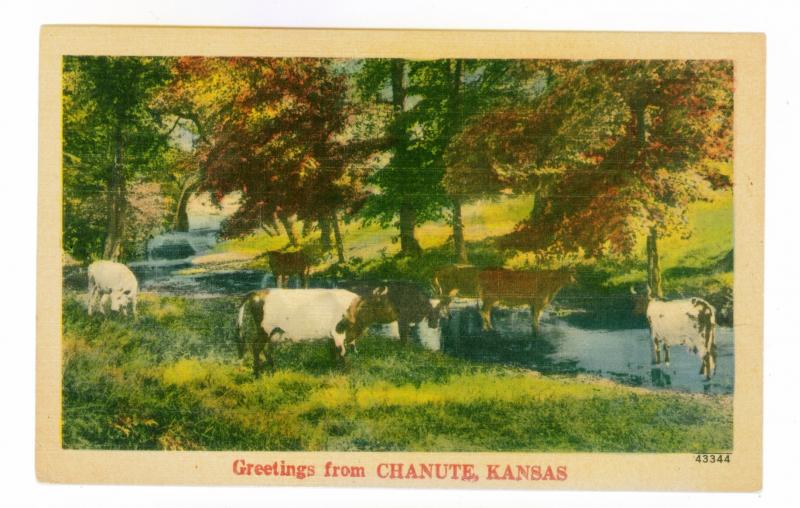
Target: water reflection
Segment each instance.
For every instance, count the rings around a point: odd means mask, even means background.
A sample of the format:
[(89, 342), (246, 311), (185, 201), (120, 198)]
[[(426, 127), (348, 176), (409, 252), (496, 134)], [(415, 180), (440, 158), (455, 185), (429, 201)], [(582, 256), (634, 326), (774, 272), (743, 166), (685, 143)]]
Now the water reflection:
[(615, 380), (624, 384), (702, 393), (730, 394), (733, 390), (733, 330), (727, 327), (719, 327), (716, 336), (718, 351), (716, 375), (708, 382), (699, 374), (700, 358), (685, 347), (676, 346), (671, 349), (671, 362), (669, 366), (662, 365), (658, 367), (651, 365), (650, 341), (649, 330), (645, 328), (603, 330), (575, 327), (557, 316), (545, 314), (541, 322), (539, 334), (534, 338), (531, 331), (529, 311), (522, 308), (499, 308), (493, 314), (493, 331), (481, 331), (481, 323), (476, 304), (461, 302), (452, 309), (450, 321), (442, 323), (440, 330), (430, 328), (422, 324), (415, 333), (421, 343), (427, 347), (458, 357), (479, 361), (506, 364), (535, 369), (544, 373), (572, 374), (589, 373)]

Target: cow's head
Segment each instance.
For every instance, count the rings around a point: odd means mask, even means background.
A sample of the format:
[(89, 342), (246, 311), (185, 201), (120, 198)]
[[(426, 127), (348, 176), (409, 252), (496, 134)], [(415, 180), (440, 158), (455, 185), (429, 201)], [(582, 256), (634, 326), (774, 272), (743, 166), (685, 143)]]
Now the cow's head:
[(117, 312), (121, 311), (127, 311), (127, 307), (130, 302), (131, 294), (131, 290), (129, 289), (124, 290), (121, 288), (111, 289), (109, 297), (110, 303), (110, 307), (111, 311)]
[(646, 314), (648, 306), (650, 302), (651, 298), (651, 290), (648, 284), (644, 292), (637, 292), (632, 285), (630, 287), (630, 291), (633, 296), (633, 300), (634, 304), (633, 309), (633, 313), (636, 315), (642, 315)]
[(374, 289), (369, 296), (363, 298), (359, 310), (359, 314), (357, 317), (369, 323), (388, 323), (396, 320), (397, 316), (396, 311), (389, 298), (389, 290), (388, 286), (381, 286)]
[(438, 276), (434, 276), (431, 286), (434, 295), (438, 303), (434, 304), (432, 301), (432, 306), (442, 305), (444, 306), (442, 317), (446, 317), (449, 311), (448, 306), (457, 295), (459, 292), (459, 288), (451, 288), (447, 294), (441, 284)]
[(370, 294), (360, 297), (353, 302), (336, 328), (337, 333), (342, 333), (348, 330), (352, 331), (355, 330), (357, 335), (363, 330), (373, 324), (379, 323), (383, 324), (390, 323), (397, 320), (397, 314), (395, 309), (388, 297), (389, 290), (387, 286), (381, 286), (373, 290)]
[(432, 328), (438, 328), (440, 320), (447, 319), (449, 316), (449, 304), (452, 299), (444, 298), (438, 299), (434, 298), (430, 300), (431, 306), (427, 318), (428, 326)]
[(437, 328), (440, 320), (449, 318), (449, 305), (459, 292), (457, 288), (451, 289), (446, 295), (437, 277), (433, 278), (432, 285), (433, 292), (437, 297), (430, 300), (431, 308), (427, 317), (428, 325), (432, 328)]

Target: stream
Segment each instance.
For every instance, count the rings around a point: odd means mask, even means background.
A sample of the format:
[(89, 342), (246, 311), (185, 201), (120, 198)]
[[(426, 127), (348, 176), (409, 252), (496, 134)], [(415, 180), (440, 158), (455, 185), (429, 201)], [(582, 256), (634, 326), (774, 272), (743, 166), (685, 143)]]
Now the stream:
[[(530, 326), (530, 311), (526, 308), (496, 307), (493, 312), (493, 330), (483, 332), (476, 299), (457, 299), (451, 306), (450, 319), (442, 322), (439, 329), (430, 329), (424, 321), (414, 331), (414, 338), (427, 348), (457, 357), (476, 361), (511, 365), (547, 373), (572, 374), (589, 373), (630, 385), (702, 393), (729, 394), (733, 392), (734, 378), (733, 329), (728, 327), (718, 327), (716, 336), (718, 351), (716, 374), (709, 383), (699, 374), (700, 358), (680, 345), (672, 348), (670, 366), (651, 366), (649, 330), (645, 328), (606, 329), (593, 327), (583, 319), (578, 327), (569, 320), (544, 311), (538, 336), (534, 339)], [(228, 295), (240, 295), (255, 289), (276, 286), (272, 275), (263, 271), (240, 269), (208, 272), (185, 270), (192, 267), (192, 258), (211, 252), (217, 240), (217, 230), (213, 227), (200, 227), (183, 233), (166, 233), (152, 238), (148, 243), (148, 260), (129, 263), (139, 279), (142, 291), (199, 298), (210, 298)], [(375, 331), (391, 337), (398, 337), (396, 324), (376, 327)], [(311, 279), (310, 287), (333, 287), (336, 283)], [(299, 287), (299, 280), (290, 280), (290, 287)]]

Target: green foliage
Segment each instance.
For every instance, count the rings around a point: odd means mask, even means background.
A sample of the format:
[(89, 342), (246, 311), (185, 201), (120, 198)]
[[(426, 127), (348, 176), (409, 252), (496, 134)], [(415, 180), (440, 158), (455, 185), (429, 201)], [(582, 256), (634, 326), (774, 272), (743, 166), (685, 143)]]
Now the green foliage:
[(211, 191), (217, 199), (236, 190), (242, 193), (241, 207), (225, 223), (225, 233), (236, 237), (296, 214), (303, 219), (316, 219), (348, 204), (358, 187), (341, 180), (348, 159), (341, 138), (347, 122), (345, 103), (347, 90), (344, 75), (325, 59), (297, 58), (218, 58), (184, 57), (176, 61), (175, 77), (163, 99), (167, 109), (189, 118), (202, 126), (198, 157), (203, 161), (201, 189)]
[[(167, 145), (167, 137), (162, 127), (161, 118), (152, 106), (155, 94), (169, 77), (169, 60), (162, 58), (69, 56), (63, 60), (63, 185), (64, 249), (75, 258), (84, 261), (102, 256), (109, 226), (110, 200), (117, 184), (123, 185), (118, 192), (124, 202), (127, 187), (136, 183), (159, 178), (163, 169), (162, 158)], [(125, 225), (122, 253), (129, 256), (137, 251), (143, 224), (134, 218)], [(120, 182), (112, 182), (112, 167), (118, 166)]]
[(376, 218), (384, 225), (391, 224), (403, 203), (412, 202), (417, 211), (417, 223), (442, 218), (451, 203), (449, 195), (457, 194), (452, 188), (446, 192), (443, 180), (445, 173), (445, 153), (453, 138), (462, 128), (465, 122), (501, 100), (521, 95), (519, 81), (515, 81), (517, 63), (509, 61), (463, 60), (399, 61), (403, 68), (401, 96), (392, 87), (392, 60), (367, 60), (361, 68), (356, 80), (363, 101), (377, 100), (385, 102), (397, 101), (391, 121), (387, 127), (387, 135), (392, 141), (392, 155), (388, 163), (377, 169), (368, 179), (382, 190), (369, 197), (363, 213), (365, 217)]
[(86, 316), (85, 307), (68, 294), (64, 304), (63, 345), (64, 354), (62, 434), (65, 447), (76, 449), (474, 451), (586, 451), (669, 452), (731, 449), (732, 443), (732, 410), (729, 398), (652, 392), (589, 378), (544, 377), (525, 371), (470, 362), (370, 335), (359, 342), (359, 353), (349, 356), (344, 367), (334, 362), (325, 343), (282, 344), (277, 348), (276, 371), (254, 380), (250, 367), (236, 359), (232, 338), (236, 301), (230, 297), (211, 300), (147, 297), (142, 301), (140, 321)]

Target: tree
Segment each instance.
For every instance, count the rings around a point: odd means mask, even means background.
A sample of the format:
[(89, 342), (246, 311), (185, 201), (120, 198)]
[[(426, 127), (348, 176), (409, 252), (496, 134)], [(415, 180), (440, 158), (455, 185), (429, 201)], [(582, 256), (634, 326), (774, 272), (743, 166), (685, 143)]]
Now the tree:
[(385, 127), (391, 154), (388, 162), (370, 176), (369, 182), (379, 187), (381, 192), (373, 194), (367, 202), (364, 213), (368, 218), (376, 218), (385, 225), (398, 218), (401, 255), (417, 255), (421, 250), (415, 235), (415, 226), (426, 219), (439, 218), (445, 197), (441, 184), (441, 168), (435, 166), (425, 143), (432, 135), (424, 130), (427, 126), (417, 122), (421, 99), (413, 94), (418, 86), (423, 62), (410, 62), (400, 59), (374, 59), (365, 61), (358, 77), (357, 82), (364, 100), (388, 104), (391, 106), (391, 116)]
[(462, 203), (476, 196), (486, 195), (487, 191), (485, 187), (478, 189), (464, 186), (470, 175), (474, 176), (473, 160), (464, 155), (462, 137), (468, 138), (470, 134), (463, 131), (473, 117), (502, 103), (517, 103), (523, 99), (525, 81), (519, 79), (518, 62), (499, 60), (470, 60), (456, 59), (448, 61), (444, 82), (446, 97), (438, 113), (432, 116), (444, 125), (440, 133), (437, 160), (443, 167), (443, 185), (452, 202), (451, 222), (453, 230), (453, 251), (455, 263), (468, 263), (462, 215)]
[(296, 218), (338, 225), (336, 213), (348, 200), (350, 193), (348, 182), (342, 180), (348, 152), (339, 138), (346, 124), (344, 75), (334, 70), (331, 60), (283, 58), (180, 58), (176, 67), (177, 78), (165, 101), (173, 113), (190, 119), (198, 125), (201, 136), (199, 147), (201, 174), (200, 190), (210, 190), (217, 199), (233, 191), (242, 192), (241, 207), (225, 224), (225, 233), (229, 235), (243, 234), (259, 227), (270, 229), (283, 225), (291, 245), (299, 245), (299, 239), (294, 223)]
[(120, 57), (82, 57), (64, 57), (63, 113), (64, 247), (74, 257), (85, 260), (97, 257), (115, 260), (125, 256), (126, 244), (130, 251), (130, 221), (134, 215), (129, 208), (129, 187), (134, 183), (148, 179), (160, 165), (167, 142), (160, 115), (151, 107), (154, 96), (169, 78), (168, 60), (161, 58)]
[[(519, 225), (505, 244), (519, 248), (598, 255), (607, 252), (630, 255), (639, 237), (648, 236), (648, 280), (654, 294), (661, 295), (657, 238), (668, 232), (685, 231), (687, 204), (709, 196), (708, 190), (730, 186), (730, 180), (714, 161), (728, 160), (731, 155), (732, 99), (732, 68), (729, 61), (611, 61), (531, 63), (530, 72), (544, 75), (544, 88), (538, 99), (520, 111), (494, 110), (469, 129), (462, 142), (479, 147), (473, 151), (478, 167), (485, 164), (489, 169), (466, 178), (465, 185), (492, 187), (533, 188), (540, 191), (530, 218)], [(492, 133), (481, 139), (481, 133)]]
[(391, 104), (392, 114), (386, 125), (387, 138), (391, 141), (391, 155), (387, 164), (377, 170), (369, 179), (382, 190), (368, 200), (366, 214), (387, 223), (397, 217), (400, 232), (401, 254), (407, 255), (419, 252), (419, 245), (414, 235), (415, 226), (425, 220), (440, 219), (449, 208), (454, 231), (454, 253), (457, 261), (467, 261), (463, 237), (463, 225), (460, 215), (462, 196), (457, 190), (445, 190), (445, 152), (456, 134), (461, 131), (465, 120), (502, 97), (506, 97), (513, 87), (508, 85), (513, 62), (452, 59), (425, 61), (396, 60), (367, 60), (363, 66), (357, 80), (364, 99)]

